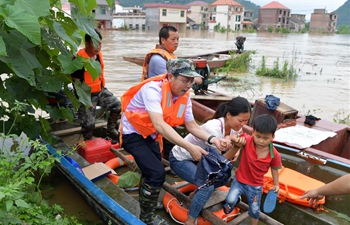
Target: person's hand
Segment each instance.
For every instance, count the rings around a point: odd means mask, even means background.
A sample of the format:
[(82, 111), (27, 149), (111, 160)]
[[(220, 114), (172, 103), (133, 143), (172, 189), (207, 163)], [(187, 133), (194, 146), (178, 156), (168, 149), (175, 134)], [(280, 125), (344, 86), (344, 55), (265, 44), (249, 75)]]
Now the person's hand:
[(230, 141), (228, 140), (227, 139), (214, 137), (214, 138), (211, 139), (211, 143), (215, 145), (219, 151), (224, 151), (232, 147), (232, 145)]
[(275, 186), (271, 189), (276, 193), (280, 192), (279, 191), (279, 185), (273, 185)]
[(300, 199), (304, 199), (306, 198), (308, 202), (309, 200), (309, 204), (311, 207), (311, 205), (315, 207), (316, 206), (318, 201), (324, 198), (326, 196), (318, 194), (317, 190), (316, 189), (312, 189), (307, 191), (302, 195), (301, 194)]
[(91, 103), (89, 107), (89, 108), (93, 109), (94, 107), (95, 106)]
[(234, 145), (238, 147), (241, 147), (245, 145), (246, 144), (246, 140), (244, 136), (243, 138), (240, 133), (236, 133), (238, 134), (233, 135), (232, 140), (232, 145)]
[(202, 83), (203, 81), (201, 77), (195, 77), (194, 80), (197, 85), (203, 84)]
[(191, 144), (191, 146), (188, 150), (190, 153), (194, 161), (200, 161), (202, 159), (202, 155), (206, 155), (209, 153), (200, 147), (196, 145)]

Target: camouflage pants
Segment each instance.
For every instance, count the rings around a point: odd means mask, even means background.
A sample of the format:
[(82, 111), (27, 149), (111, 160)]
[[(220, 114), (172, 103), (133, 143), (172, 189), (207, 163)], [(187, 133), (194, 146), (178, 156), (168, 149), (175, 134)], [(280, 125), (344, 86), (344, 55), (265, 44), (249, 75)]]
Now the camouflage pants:
[(82, 103), (78, 110), (78, 116), (81, 127), (81, 132), (85, 140), (86, 139), (91, 139), (93, 135), (93, 132), (95, 128), (95, 122), (96, 106), (100, 106), (103, 107), (110, 112), (108, 120), (107, 128), (108, 130), (115, 129), (117, 125), (118, 119), (120, 118), (121, 106), (119, 99), (114, 96), (107, 88), (104, 88), (98, 93), (91, 94), (91, 101), (94, 107), (92, 108), (87, 108)]

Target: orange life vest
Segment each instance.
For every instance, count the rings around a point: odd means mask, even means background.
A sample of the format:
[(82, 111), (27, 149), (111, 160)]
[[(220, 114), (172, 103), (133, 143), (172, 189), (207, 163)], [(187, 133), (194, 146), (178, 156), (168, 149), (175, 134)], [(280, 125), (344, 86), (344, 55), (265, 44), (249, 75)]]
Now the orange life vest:
[[(149, 78), (132, 87), (122, 95), (121, 100), (121, 104), (122, 112), (126, 117), (131, 125), (145, 138), (153, 133), (157, 132), (155, 129), (147, 112), (141, 113), (135, 113), (131, 111), (125, 110), (134, 96), (141, 88), (145, 84), (151, 81), (163, 81), (162, 86), (162, 97), (161, 104), (163, 112), (163, 118), (166, 123), (173, 127), (181, 125), (185, 123), (185, 117), (184, 119), (187, 104), (190, 93), (188, 91), (185, 95), (178, 98), (174, 104), (173, 101), (173, 97), (171, 93), (170, 84), (166, 78), (167, 73)], [(162, 150), (161, 141), (162, 136), (158, 132), (156, 139), (158, 141), (160, 141), (160, 146)], [(121, 128), (122, 130), (122, 123)]]
[(161, 56), (167, 61), (170, 59), (174, 59), (177, 58), (174, 54), (170, 53), (158, 45), (157, 44), (156, 48), (151, 50), (145, 57), (143, 64), (143, 69), (142, 73), (141, 80), (142, 81), (148, 78), (149, 63), (151, 58), (154, 54), (157, 54)]
[[(84, 77), (84, 82), (91, 87), (91, 93), (96, 93), (100, 92), (105, 85), (104, 70), (104, 64), (101, 51), (98, 54), (99, 59), (100, 61), (101, 69), (101, 73), (99, 77), (94, 80), (93, 79), (89, 72), (85, 68)], [(80, 49), (76, 54), (84, 58), (90, 58), (90, 56), (86, 53), (85, 48), (84, 49)]]

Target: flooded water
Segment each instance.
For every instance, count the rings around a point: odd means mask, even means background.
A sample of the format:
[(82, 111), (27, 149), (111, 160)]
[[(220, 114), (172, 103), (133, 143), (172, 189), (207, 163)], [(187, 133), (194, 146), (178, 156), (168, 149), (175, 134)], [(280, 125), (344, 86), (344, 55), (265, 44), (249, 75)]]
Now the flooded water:
[[(350, 35), (320, 35), (298, 34), (279, 35), (266, 33), (250, 34), (221, 33), (195, 30), (180, 34), (180, 43), (176, 52), (176, 56), (199, 54), (231, 49), (236, 49), (234, 42), (236, 37), (242, 35), (246, 37), (245, 50), (256, 50), (257, 54), (253, 55), (252, 67), (248, 73), (240, 74), (229, 74), (239, 78), (241, 82), (228, 84), (224, 82), (210, 85), (208, 88), (235, 96), (239, 95), (253, 101), (257, 98), (263, 98), (268, 94), (272, 94), (278, 97), (285, 103), (305, 114), (309, 111), (314, 115), (322, 119), (332, 120), (337, 111), (343, 109), (349, 114), (350, 108)], [(103, 39), (102, 51), (104, 55), (106, 83), (109, 90), (119, 97), (131, 86), (140, 80), (141, 67), (132, 63), (123, 60), (121, 56), (143, 56), (158, 43), (158, 32), (126, 31), (102, 31)], [(278, 57), (281, 64), (284, 60), (292, 61), (300, 76), (296, 81), (287, 81), (279, 79), (262, 77), (254, 75), (255, 69), (261, 65), (263, 55), (266, 59), (267, 66), (271, 67)]]
[[(252, 101), (257, 98), (263, 98), (268, 94), (273, 94), (281, 99), (285, 103), (303, 113), (310, 111), (314, 115), (323, 119), (331, 120), (339, 109), (344, 109), (348, 116), (350, 109), (350, 35), (319, 35), (297, 34), (280, 35), (272, 34), (237, 34), (233, 33), (225, 34), (197, 30), (180, 33), (180, 42), (178, 50), (175, 52), (177, 56), (199, 54), (230, 49), (236, 49), (234, 44), (235, 36), (246, 35), (245, 50), (256, 50), (257, 54), (253, 55), (250, 72), (243, 74), (230, 74), (238, 77), (242, 81), (237, 84), (218, 83), (210, 85), (210, 89), (215, 90), (235, 96), (240, 95)], [(158, 32), (128, 31), (101, 31), (103, 38), (102, 50), (105, 63), (105, 73), (107, 88), (119, 97), (131, 86), (139, 82), (141, 74), (141, 67), (123, 60), (122, 56), (143, 56), (158, 43)], [(254, 68), (259, 67), (263, 56), (265, 56), (269, 68), (278, 57), (281, 61), (295, 59), (295, 66), (299, 73), (299, 78), (295, 81), (290, 81), (254, 76)], [(73, 188), (69, 188), (67, 184), (63, 184), (66, 193), (73, 192), (70, 196), (61, 195), (59, 203), (61, 203), (70, 216), (75, 214), (77, 208), (82, 217), (89, 215), (93, 225), (101, 221), (83, 201)], [(72, 204), (77, 202), (82, 205)]]

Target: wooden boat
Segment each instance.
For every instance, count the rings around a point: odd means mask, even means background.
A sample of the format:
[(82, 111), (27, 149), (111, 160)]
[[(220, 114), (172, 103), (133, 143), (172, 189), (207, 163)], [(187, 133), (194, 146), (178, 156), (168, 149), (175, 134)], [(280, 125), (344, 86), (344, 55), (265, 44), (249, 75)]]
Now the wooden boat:
[[(76, 163), (82, 168), (92, 165), (77, 151), (72, 151), (72, 147), (67, 144), (73, 139), (75, 144), (77, 139), (79, 130), (69, 124), (67, 129), (64, 129), (65, 123), (61, 122), (54, 126), (57, 130), (55, 134), (61, 136), (56, 144), (52, 146), (48, 145), (48, 150), (59, 159), (57, 165), (58, 169), (78, 191), (86, 201), (96, 212), (106, 224), (120, 224), (124, 225), (128, 224), (132, 225), (145, 224), (139, 220), (140, 210), (138, 200), (138, 191), (131, 188), (128, 191), (119, 187), (110, 179), (105, 175), (101, 175), (100, 179), (91, 181), (90, 179), (79, 172), (72, 161)], [(223, 203), (226, 193), (218, 190), (213, 195), (202, 212), (203, 221), (207, 224), (225, 225), (248, 219), (247, 213), (244, 213), (234, 218), (228, 223), (227, 223), (213, 214), (222, 209)], [(167, 175), (163, 188), (166, 192), (161, 192), (160, 199), (163, 199), (165, 193), (168, 192), (180, 202), (182, 202), (182, 206), (187, 208), (191, 201), (189, 197), (180, 192), (187, 184), (178, 178)], [(117, 149), (111, 148), (113, 152), (129, 166), (116, 169), (117, 173), (121, 174), (126, 171), (135, 170), (135, 165), (125, 153), (122, 149)], [(156, 212), (164, 218), (171, 225), (179, 224), (164, 210), (156, 210)], [(269, 224), (282, 225), (280, 223), (262, 212), (261, 219), (265, 224)], [(104, 136), (106, 122), (96, 124), (96, 136)], [(241, 210), (247, 211), (248, 207), (244, 202), (240, 206)], [(162, 160), (166, 170), (170, 169), (167, 160)], [(57, 153), (58, 150), (65, 154), (69, 154), (69, 158), (65, 157)], [(183, 128), (180, 127), (177, 131), (182, 134)]]
[[(71, 153), (71, 147), (67, 145), (67, 137), (76, 140), (80, 129), (73, 124), (69, 128), (63, 123), (55, 125), (55, 134), (63, 138), (55, 145), (48, 150), (60, 160), (57, 166), (61, 172), (76, 188), (91, 206), (100, 216), (103, 221), (115, 224), (143, 224), (139, 219), (140, 211), (138, 201), (137, 191), (127, 191), (119, 187), (106, 176), (93, 182), (81, 174), (77, 170), (67, 159), (56, 154), (56, 149)], [(349, 144), (349, 134), (350, 130), (348, 126), (331, 123), (338, 136), (344, 138), (342, 150), (346, 152), (338, 155), (326, 151), (331, 148), (324, 148), (322, 144), (306, 149), (300, 149), (280, 143), (273, 143), (281, 154), (284, 166), (326, 183), (350, 172), (350, 160), (346, 158)], [(286, 201), (277, 205), (275, 210), (267, 215), (262, 212), (260, 220), (266, 224), (349, 224), (350, 213), (348, 207), (350, 196), (345, 195), (327, 197), (324, 206), (328, 212), (320, 212), (311, 208)], [(247, 214), (248, 206), (245, 199), (238, 204), (242, 214), (227, 223), (212, 214), (222, 207), (226, 193), (215, 192), (208, 205), (203, 211), (202, 216), (213, 224), (219, 225), (244, 223), (248, 225), (250, 220)], [(196, 119), (200, 122), (213, 115), (214, 110), (221, 103), (232, 98), (210, 90), (204, 95), (192, 96), (193, 111)], [(179, 191), (184, 185), (176, 185), (181, 179), (168, 175), (162, 188), (188, 207), (191, 199)], [(68, 156), (83, 167), (91, 164), (74, 150), (73, 154)], [(103, 119), (98, 121), (95, 136), (104, 137), (106, 124)], [(165, 210), (156, 210), (170, 224), (177, 224)], [(114, 154), (128, 162), (131, 169), (136, 167), (124, 156), (125, 152), (113, 149)], [(177, 131), (182, 135), (186, 135), (186, 130), (180, 126)], [(295, 123), (302, 123), (303, 116), (298, 114)], [(289, 125), (291, 117), (278, 126)], [(122, 173), (130, 168), (125, 167), (115, 170)], [(163, 160), (166, 170), (170, 170), (167, 161)], [(330, 127), (329, 122), (324, 121), (322, 127)], [(249, 133), (252, 129), (247, 125), (244, 130)], [(334, 142), (326, 145), (333, 148)], [(164, 191), (160, 193), (162, 199)], [(261, 202), (264, 202), (265, 194)], [(256, 103), (252, 103), (253, 108)]]
[[(331, 131), (336, 133), (336, 135), (310, 147), (301, 149), (294, 144), (282, 143), (275, 142), (274, 145), (281, 154), (284, 166), (299, 172), (317, 180), (327, 183), (343, 175), (350, 173), (350, 126), (339, 124), (328, 121), (320, 120), (311, 128), (323, 131)], [(350, 195), (341, 195), (339, 196), (326, 196), (326, 202), (324, 205), (328, 212), (320, 212), (306, 207), (286, 202), (278, 204), (274, 212), (268, 215), (285, 224), (349, 224), (350, 211), (348, 205), (350, 199)], [(259, 114), (266, 113), (274, 115), (278, 122), (280, 129), (297, 125), (304, 126), (305, 116), (298, 114), (298, 112), (282, 103), (274, 112), (267, 111), (263, 98), (251, 104), (253, 108), (251, 119), (248, 124)], [(205, 95), (196, 95), (192, 96), (192, 103), (194, 116), (199, 123), (212, 116), (216, 108), (222, 103), (231, 99), (231, 97), (212, 91), (208, 91)], [(250, 134), (252, 130), (251, 126), (244, 126), (243, 130)]]
[[(232, 54), (237, 55), (248, 52), (244, 51), (240, 52), (235, 50), (222, 50), (224, 51), (220, 51), (204, 54), (192, 55), (182, 56), (178, 56), (179, 58), (196, 59), (207, 59), (207, 63), (209, 67), (211, 70), (217, 68), (224, 67), (228, 59), (229, 60), (230, 59)], [(135, 57), (123, 56), (124, 60), (138, 65), (141, 66), (143, 65), (144, 57), (144, 56)]]

